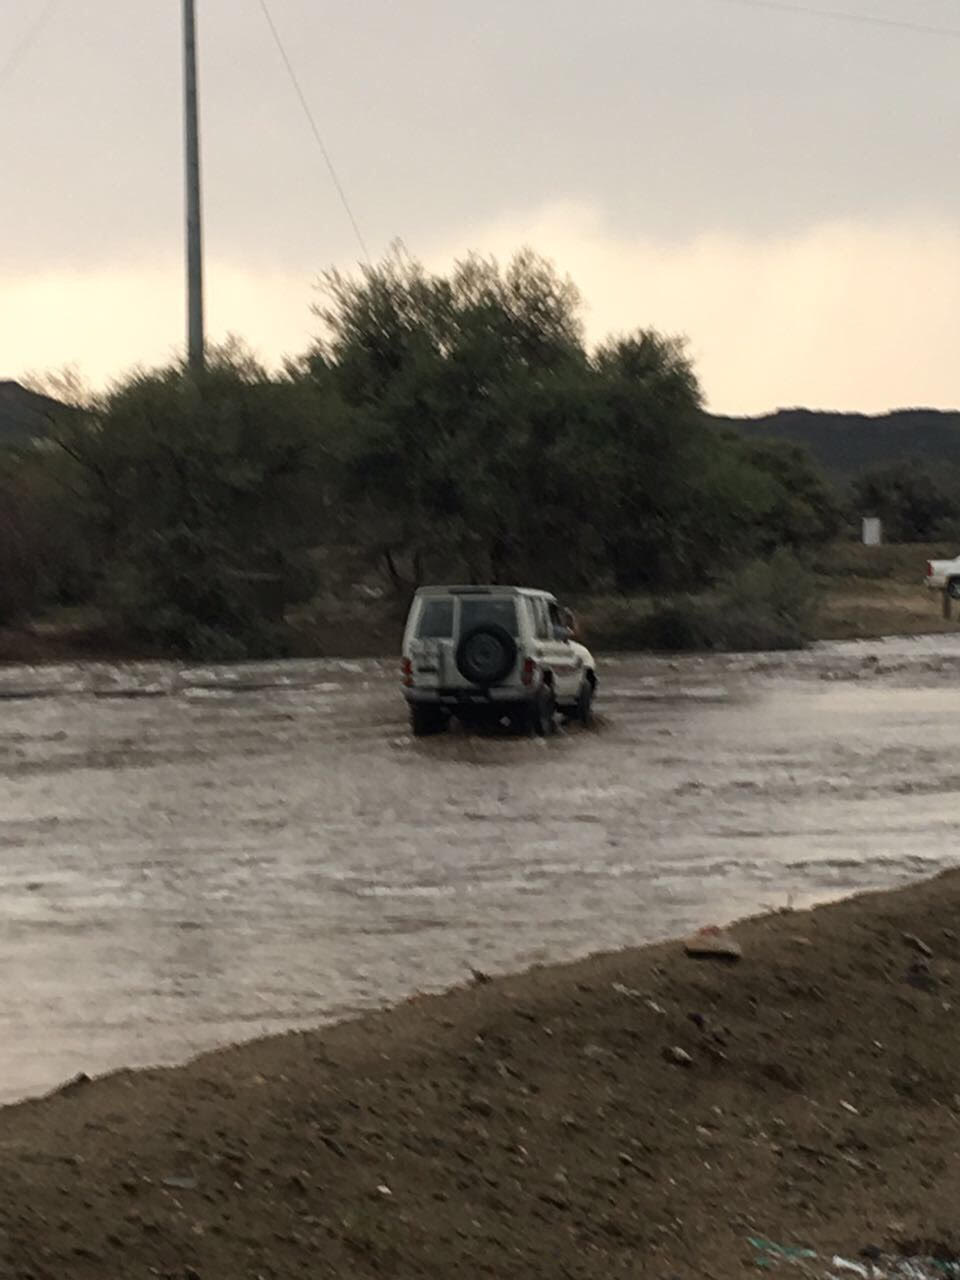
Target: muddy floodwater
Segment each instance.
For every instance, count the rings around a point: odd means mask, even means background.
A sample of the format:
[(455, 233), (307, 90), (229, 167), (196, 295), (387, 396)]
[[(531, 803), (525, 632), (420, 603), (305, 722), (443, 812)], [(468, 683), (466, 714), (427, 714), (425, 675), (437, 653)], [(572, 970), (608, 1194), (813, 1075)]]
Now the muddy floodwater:
[(38, 1092), (80, 1071), (180, 1060), (217, 1044), (342, 1016), (464, 979), (471, 966), (493, 973), (652, 940), (768, 907), (799, 906), (866, 888), (894, 886), (957, 864), (960, 815), (960, 635), (820, 647), (803, 655), (612, 660), (602, 665), (599, 727), (542, 741), (456, 734), (415, 742), (409, 736), (392, 663), (316, 661), (203, 669), (161, 664), (0, 667), (0, 1099)]

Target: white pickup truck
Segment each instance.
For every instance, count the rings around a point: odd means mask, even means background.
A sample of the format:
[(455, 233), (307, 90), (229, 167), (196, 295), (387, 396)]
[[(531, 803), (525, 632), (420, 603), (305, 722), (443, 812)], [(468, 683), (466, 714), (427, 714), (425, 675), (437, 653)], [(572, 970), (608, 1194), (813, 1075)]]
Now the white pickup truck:
[(928, 588), (938, 590), (945, 590), (950, 597), (956, 600), (960, 600), (960, 555), (951, 560), (935, 560), (927, 562), (925, 582)]

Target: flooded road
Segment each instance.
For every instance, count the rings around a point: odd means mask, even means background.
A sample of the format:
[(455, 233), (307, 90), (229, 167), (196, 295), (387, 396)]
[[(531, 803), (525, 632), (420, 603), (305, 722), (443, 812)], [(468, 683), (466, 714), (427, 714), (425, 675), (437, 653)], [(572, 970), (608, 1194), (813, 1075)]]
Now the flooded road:
[(802, 655), (620, 660), (602, 664), (599, 730), (567, 732), (549, 741), (451, 735), (417, 742), (410, 739), (391, 663), (292, 662), (206, 670), (161, 664), (0, 669), (0, 1100), (38, 1092), (81, 1070), (180, 1060), (203, 1048), (293, 1026), (310, 1025), (464, 979), (471, 965), (493, 973), (659, 938), (767, 907), (798, 906), (864, 888), (893, 886), (956, 864), (960, 793), (960, 635), (823, 647)]

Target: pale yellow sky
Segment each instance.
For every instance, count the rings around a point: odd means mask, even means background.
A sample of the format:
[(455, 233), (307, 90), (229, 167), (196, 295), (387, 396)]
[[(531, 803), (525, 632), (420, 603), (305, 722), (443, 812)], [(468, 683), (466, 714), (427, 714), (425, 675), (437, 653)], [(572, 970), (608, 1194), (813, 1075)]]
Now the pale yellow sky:
[[(422, 254), (429, 266), (441, 271), (470, 247), (506, 258), (521, 244), (533, 245), (574, 278), (584, 296), (589, 341), (646, 325), (687, 335), (710, 407), (722, 412), (757, 413), (794, 405), (878, 412), (905, 406), (957, 407), (956, 351), (960, 348), (960, 233), (942, 221), (915, 218), (872, 227), (838, 220), (796, 234), (747, 239), (708, 233), (670, 243), (614, 235), (599, 210), (585, 204), (557, 203), (469, 228)], [(97, 386), (136, 364), (169, 360), (183, 340), (182, 266), (173, 255), (168, 261), (27, 275), (5, 283), (0, 326), (0, 352), (12, 377), (72, 365)], [(244, 338), (269, 364), (306, 349), (314, 330), (308, 274), (245, 266), (213, 258), (208, 267), (209, 333), (214, 341), (232, 332)]]
[[(960, 21), (957, 0), (853, 0), (767, 6), (716, 0), (483, 0), (270, 0), (275, 24), (373, 258), (383, 257), (395, 239), (438, 270), (473, 248), (507, 258), (524, 244), (548, 256), (582, 288), (590, 339), (645, 325), (688, 335), (709, 403), (718, 411), (761, 412), (788, 405), (881, 411), (904, 405), (960, 406), (960, 167), (957, 163)], [(169, 0), (99, 0), (91, 5), (4, 0), (0, 47), (0, 378), (74, 364), (96, 384), (137, 364), (167, 360), (184, 341), (181, 6)], [(214, 340), (230, 330), (271, 360), (304, 350), (311, 337), (311, 281), (325, 267), (355, 262), (358, 242), (257, 0), (202, 0), (198, 5), (209, 329)]]

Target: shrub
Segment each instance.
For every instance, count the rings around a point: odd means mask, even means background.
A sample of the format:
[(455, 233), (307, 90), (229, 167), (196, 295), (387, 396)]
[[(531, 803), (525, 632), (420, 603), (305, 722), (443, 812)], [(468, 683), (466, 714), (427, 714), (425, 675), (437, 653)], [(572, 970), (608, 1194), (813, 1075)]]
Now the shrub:
[(811, 573), (790, 553), (780, 549), (768, 560), (751, 562), (710, 590), (702, 593), (680, 595), (658, 601), (631, 599), (604, 601), (584, 613), (585, 626), (593, 643), (601, 649), (673, 651), (757, 651), (801, 648), (812, 638), (816, 615), (816, 585)]

